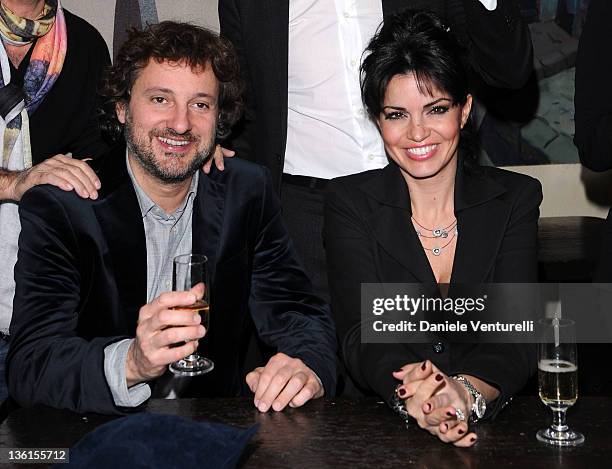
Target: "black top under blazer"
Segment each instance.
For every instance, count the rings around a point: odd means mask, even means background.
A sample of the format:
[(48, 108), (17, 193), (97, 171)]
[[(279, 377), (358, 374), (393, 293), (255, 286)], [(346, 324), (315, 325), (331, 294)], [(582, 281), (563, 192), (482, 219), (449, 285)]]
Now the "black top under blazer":
[[(135, 191), (127, 172), (124, 149), (120, 148), (102, 161), (104, 165), (99, 174), (102, 184), (98, 200), (82, 199), (72, 191), (66, 192), (49, 185), (38, 186), (26, 192), (19, 206), (22, 228), (15, 274), (16, 289), (7, 363), (10, 395), (23, 405), (41, 404), (85, 412), (118, 413), (127, 409), (116, 408), (104, 374), (104, 348), (111, 343), (134, 336), (139, 310), (147, 301), (147, 261), (144, 225)], [(282, 223), (279, 201), (265, 168), (239, 159), (226, 160), (224, 172), (213, 169), (209, 175), (201, 173), (193, 206), (192, 229), (192, 252), (208, 256), (211, 281), (211, 328), (201, 343), (202, 352), (215, 361), (215, 369), (206, 375), (194, 378), (193, 383), (203, 396), (237, 396), (245, 391), (244, 379), (251, 366), (262, 366), (265, 362), (253, 363), (252, 337), (271, 349), (300, 359), (318, 375), (328, 396), (335, 393), (336, 337), (328, 306), (312, 293), (312, 286), (297, 260), (293, 245)]]
[[(392, 162), (385, 168), (335, 179), (329, 184), (326, 199), (324, 232), (333, 314), (339, 336), (342, 356), (349, 373), (357, 385), (365, 391), (389, 399), (398, 383), (391, 374), (405, 364), (429, 359), (446, 374), (464, 373), (478, 377), (495, 386), (502, 392), (487, 414), (494, 414), (505, 405), (513, 394), (520, 390), (535, 371), (536, 359), (534, 345), (486, 344), (450, 344), (432, 332), (432, 343), (418, 344), (361, 344), (360, 327), (360, 283), (414, 283), (435, 284), (436, 280), (411, 220), (411, 204), (408, 188), (398, 166)], [(542, 194), (540, 182), (530, 177), (491, 167), (483, 167), (459, 161), (456, 179), (454, 201), (459, 233), (450, 283), (476, 284), (506, 282), (537, 282), (537, 225)]]

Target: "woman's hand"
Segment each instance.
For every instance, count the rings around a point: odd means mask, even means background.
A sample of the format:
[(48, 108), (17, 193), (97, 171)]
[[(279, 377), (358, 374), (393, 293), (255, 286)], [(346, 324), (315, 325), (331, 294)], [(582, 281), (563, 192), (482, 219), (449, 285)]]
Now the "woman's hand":
[(394, 378), (400, 380), (404, 384), (406, 384), (417, 381), (421, 381), (431, 375), (431, 373), (438, 372), (439, 370), (433, 363), (428, 360), (422, 362), (412, 363), (405, 365), (398, 370), (393, 372)]
[(434, 364), (427, 360), (421, 363), (408, 364), (393, 374), (396, 379), (401, 379), (403, 384), (398, 387), (396, 392), (404, 400), (407, 411), (417, 422), (420, 427), (435, 435), (444, 442), (452, 443), (456, 446), (468, 447), (473, 445), (477, 438), (476, 434), (468, 431), (467, 422), (458, 420), (456, 409), (460, 409), (465, 417), (469, 417), (473, 398), (462, 384), (442, 373)]
[(205, 174), (209, 174), (210, 172), (213, 161), (218, 170), (223, 171), (224, 169), (224, 158), (229, 158), (234, 156), (235, 152), (231, 150), (224, 148), (217, 144), (213, 155), (204, 165), (202, 168)]

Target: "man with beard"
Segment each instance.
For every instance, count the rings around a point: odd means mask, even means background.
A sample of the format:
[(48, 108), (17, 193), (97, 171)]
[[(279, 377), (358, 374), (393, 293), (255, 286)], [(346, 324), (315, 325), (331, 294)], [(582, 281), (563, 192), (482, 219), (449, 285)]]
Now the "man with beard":
[[(103, 185), (97, 200), (85, 199), (51, 186), (38, 186), (25, 193), (20, 206), (22, 229), (18, 262), (15, 270), (16, 288), (8, 364), (9, 393), (21, 405), (42, 404), (84, 412), (117, 413), (142, 405), (151, 395), (183, 394), (211, 396), (237, 396), (252, 390), (259, 411), (301, 406), (310, 399), (333, 394), (335, 386), (335, 333), (326, 304), (312, 293), (312, 286), (300, 266), (281, 219), (280, 206), (265, 168), (237, 159), (227, 160), (224, 172), (213, 168), (208, 176), (198, 171), (239, 116), (241, 105), (237, 60), (231, 44), (208, 31), (189, 24), (164, 22), (130, 34), (107, 77), (105, 91), (109, 106), (107, 126), (123, 132), (126, 145), (108, 155), (97, 170)], [(188, 252), (208, 256), (212, 328), (208, 332), (200, 323), (200, 316), (183, 309), (202, 297), (202, 289), (172, 293), (172, 258)], [(167, 375), (167, 365), (194, 352), (203, 336), (201, 352), (216, 363), (213, 372), (193, 379), (186, 390)]]

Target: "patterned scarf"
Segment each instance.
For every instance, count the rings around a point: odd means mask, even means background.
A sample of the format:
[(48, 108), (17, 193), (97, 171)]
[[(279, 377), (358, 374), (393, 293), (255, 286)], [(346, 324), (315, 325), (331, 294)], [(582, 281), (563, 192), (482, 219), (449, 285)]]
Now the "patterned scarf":
[[(24, 45), (32, 42), (37, 39), (24, 78), (23, 90), (10, 83), (10, 76), (5, 76), (0, 69), (0, 115), (5, 120), (4, 142), (2, 166), (7, 168), (9, 159), (16, 141), (22, 132), (22, 125), (35, 111), (58, 78), (64, 62), (67, 46), (67, 35), (64, 14), (59, 0), (46, 0), (41, 16), (36, 21), (20, 17), (0, 3), (0, 31), (3, 41), (11, 44)], [(31, 151), (28, 137), (23, 143), (24, 168), (31, 167)], [(2, 43), (0, 54), (6, 55), (6, 51)], [(26, 128), (26, 136), (30, 134)]]

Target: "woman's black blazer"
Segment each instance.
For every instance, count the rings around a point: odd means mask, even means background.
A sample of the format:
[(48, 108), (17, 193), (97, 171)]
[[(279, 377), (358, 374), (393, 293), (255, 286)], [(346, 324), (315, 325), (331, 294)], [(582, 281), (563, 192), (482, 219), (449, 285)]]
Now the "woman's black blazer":
[[(411, 204), (408, 188), (397, 165), (391, 163), (384, 168), (335, 179), (329, 184), (326, 199), (324, 232), (333, 314), (340, 340), (342, 357), (350, 375), (360, 388), (389, 400), (398, 382), (391, 376), (393, 371), (408, 363), (430, 360), (446, 374), (466, 373), (478, 377), (497, 387), (502, 393), (489, 413), (495, 413), (507, 403), (512, 395), (521, 389), (536, 369), (535, 346), (520, 344), (450, 344), (440, 337), (427, 344), (370, 344), (360, 342), (360, 294), (362, 282), (435, 284), (435, 278), (411, 221)], [(537, 225), (542, 194), (540, 183), (533, 178), (492, 167), (481, 167), (460, 159), (456, 176), (454, 202), (459, 232), (450, 284), (511, 283), (537, 282)]]

